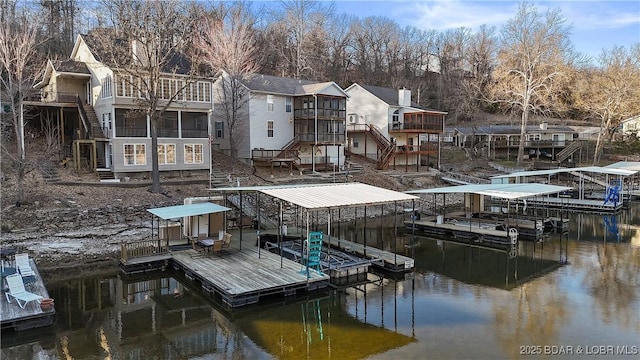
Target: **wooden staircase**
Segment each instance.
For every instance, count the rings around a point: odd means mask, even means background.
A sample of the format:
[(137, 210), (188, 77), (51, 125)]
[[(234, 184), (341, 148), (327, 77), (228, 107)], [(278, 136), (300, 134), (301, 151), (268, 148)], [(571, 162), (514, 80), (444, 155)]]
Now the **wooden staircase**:
[(577, 140), (575, 141), (574, 141), (568, 146), (556, 154), (556, 158), (555, 160), (559, 163), (563, 162), (577, 151), (581, 149), (584, 142)]
[(106, 139), (101, 127), (100, 123), (94, 109), (92, 105), (83, 103), (79, 96), (77, 99), (78, 107), (80, 118), (87, 133), (91, 139)]
[(388, 139), (383, 135), (376, 125), (371, 124), (367, 124), (368, 133), (376, 143), (378, 148), (381, 152), (377, 162), (376, 167), (379, 170), (385, 170), (388, 166), (395, 156), (396, 152), (396, 145), (394, 144)]
[(43, 161), (38, 167), (38, 169), (43, 178), (46, 183), (57, 183), (61, 180), (58, 173), (57, 168), (51, 161)]

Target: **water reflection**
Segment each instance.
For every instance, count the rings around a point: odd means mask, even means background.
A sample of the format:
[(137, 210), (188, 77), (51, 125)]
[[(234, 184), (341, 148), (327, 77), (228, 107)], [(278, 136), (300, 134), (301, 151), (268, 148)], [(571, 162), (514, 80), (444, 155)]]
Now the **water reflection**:
[(196, 284), (176, 274), (164, 273), (141, 277), (124, 277), (115, 270), (101, 275), (62, 279), (45, 279), (51, 296), (56, 299), (57, 317), (53, 328), (3, 335), (0, 357), (10, 359), (55, 358), (93, 359), (132, 359), (245, 358), (312, 359), (411, 358), (517, 358), (521, 345), (637, 345), (640, 336), (640, 249), (637, 242), (640, 204), (615, 216), (618, 234), (611, 234), (613, 220), (599, 215), (569, 214), (571, 226), (568, 233), (551, 235), (542, 243), (520, 242), (516, 258), (504, 253), (435, 239), (414, 237), (409, 234), (397, 236), (392, 222), (368, 220), (367, 226), (337, 224), (335, 229), (350, 235), (353, 240), (415, 256), (415, 272), (397, 278), (368, 274), (365, 281), (322, 293), (274, 299), (270, 302), (234, 310), (219, 306), (218, 300), (201, 291)]

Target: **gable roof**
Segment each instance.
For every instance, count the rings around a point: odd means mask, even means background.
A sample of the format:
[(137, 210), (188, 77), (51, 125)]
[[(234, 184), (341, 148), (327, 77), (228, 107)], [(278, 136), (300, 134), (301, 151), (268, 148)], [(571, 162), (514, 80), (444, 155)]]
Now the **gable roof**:
[(336, 87), (345, 97), (349, 96), (334, 82), (319, 82), (315, 81), (273, 76), (261, 74), (253, 74), (242, 82), (244, 86), (251, 91), (256, 92), (293, 96), (320, 94), (325, 90), (331, 87)]
[[(390, 106), (401, 107), (405, 107), (407, 106), (399, 105), (398, 90), (390, 88), (381, 87), (368, 85), (363, 85), (355, 83), (347, 88), (348, 89), (354, 86), (359, 86), (364, 89)], [(447, 112), (437, 110), (424, 107), (417, 103), (418, 102), (411, 101), (411, 108), (415, 108), (416, 110), (436, 112), (439, 113), (446, 114)]]
[(293, 95), (297, 93), (296, 90), (299, 86), (312, 84), (316, 84), (317, 82), (308, 80), (304, 80), (291, 78), (279, 77), (261, 74), (254, 74), (242, 81), (242, 82), (249, 90), (257, 92), (262, 92), (278, 94)]
[(72, 60), (48, 60), (45, 71), (42, 80), (35, 84), (34, 87), (36, 89), (40, 89), (44, 87), (49, 84), (52, 75), (54, 71), (61, 73), (67, 73), (80, 74), (90, 78), (91, 74), (85, 63)]
[[(99, 29), (87, 34), (83, 34), (79, 35), (91, 52), (97, 61), (112, 67), (125, 67), (131, 63), (133, 57), (125, 58), (123, 63), (114, 63), (111, 55), (109, 52), (109, 46), (125, 48), (129, 54), (131, 50), (131, 45), (124, 39), (116, 37), (111, 33), (109, 29)], [(191, 62), (185, 54), (177, 52), (170, 53), (167, 62), (162, 67), (161, 71), (167, 73), (188, 74), (191, 69)], [(74, 48), (74, 54), (77, 50), (78, 42)], [(109, 39), (109, 45), (105, 39)]]
[(85, 74), (89, 75), (91, 74), (85, 63), (77, 61), (71, 60), (55, 60), (51, 62), (54, 70), (58, 72), (65, 73), (70, 73)]

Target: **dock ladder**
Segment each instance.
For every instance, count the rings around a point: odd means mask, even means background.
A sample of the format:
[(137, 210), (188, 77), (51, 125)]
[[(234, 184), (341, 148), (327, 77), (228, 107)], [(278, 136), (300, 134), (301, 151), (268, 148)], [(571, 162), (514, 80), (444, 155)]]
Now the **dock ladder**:
[(310, 275), (310, 269), (317, 271), (317, 273), (322, 275), (321, 262), (320, 260), (321, 256), (323, 240), (323, 232), (310, 232), (309, 237), (304, 243), (303, 256), (303, 260), (302, 264), (307, 268), (302, 271), (306, 271), (308, 279)]

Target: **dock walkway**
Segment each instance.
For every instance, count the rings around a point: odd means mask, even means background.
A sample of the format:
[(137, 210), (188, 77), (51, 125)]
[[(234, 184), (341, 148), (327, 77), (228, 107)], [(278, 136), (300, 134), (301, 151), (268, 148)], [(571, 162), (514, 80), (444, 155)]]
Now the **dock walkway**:
[[(396, 272), (401, 271), (411, 271), (414, 267), (414, 259), (395, 253), (369, 246), (365, 247), (364, 244), (356, 243), (348, 240), (340, 239), (336, 237), (324, 235), (323, 238), (324, 243), (331, 246), (346, 252), (356, 254), (370, 260), (379, 260), (383, 262), (383, 267), (388, 270)], [(378, 263), (374, 262), (375, 266)]]
[[(0, 326), (2, 330), (8, 329), (12, 329), (16, 331), (20, 331), (38, 327), (47, 326), (53, 324), (55, 313), (55, 307), (47, 311), (43, 311), (40, 306), (39, 302), (33, 301), (27, 304), (23, 310), (17, 303), (15, 299), (12, 299), (10, 304), (7, 300), (4, 292), (9, 290), (4, 288), (4, 281), (3, 279), (2, 292), (0, 299)], [(41, 296), (44, 298), (49, 298), (48, 292), (33, 260), (30, 258), (30, 265), (35, 274), (36, 280), (30, 285), (26, 286), (26, 290)]]

